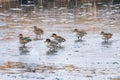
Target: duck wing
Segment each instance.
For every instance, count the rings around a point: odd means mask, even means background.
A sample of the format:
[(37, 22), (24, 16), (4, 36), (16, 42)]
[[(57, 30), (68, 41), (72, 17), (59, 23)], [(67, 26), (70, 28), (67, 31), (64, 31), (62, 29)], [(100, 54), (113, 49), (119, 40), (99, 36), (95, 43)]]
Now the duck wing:
[(65, 42), (66, 41), (65, 38), (61, 37), (62, 36), (57, 36), (56, 39), (58, 42)]
[(112, 34), (110, 33), (106, 33), (103, 35), (107, 38), (111, 38), (112, 36)]
[(24, 40), (28, 42), (33, 40), (29, 38), (31, 37), (23, 37), (23, 41)]
[(42, 34), (45, 32), (41, 29), (39, 28), (36, 30)]

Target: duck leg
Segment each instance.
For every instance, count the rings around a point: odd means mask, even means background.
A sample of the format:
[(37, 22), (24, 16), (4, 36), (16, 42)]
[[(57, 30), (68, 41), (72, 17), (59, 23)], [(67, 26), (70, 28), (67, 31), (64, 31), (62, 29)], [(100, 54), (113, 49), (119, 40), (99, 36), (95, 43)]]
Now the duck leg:
[(78, 41), (80, 37), (78, 35)]
[(50, 48), (49, 51), (53, 51), (53, 48)]
[(105, 39), (105, 43), (109, 42), (107, 41), (109, 40)]
[(42, 35), (39, 35), (39, 39), (42, 39), (41, 36)]
[(23, 44), (23, 48), (25, 48), (25, 44)]
[(82, 41), (82, 37), (80, 37), (80, 41)]
[(36, 40), (37, 38), (37, 33), (36, 35)]
[(39, 39), (39, 35), (36, 34), (36, 39), (38, 40)]

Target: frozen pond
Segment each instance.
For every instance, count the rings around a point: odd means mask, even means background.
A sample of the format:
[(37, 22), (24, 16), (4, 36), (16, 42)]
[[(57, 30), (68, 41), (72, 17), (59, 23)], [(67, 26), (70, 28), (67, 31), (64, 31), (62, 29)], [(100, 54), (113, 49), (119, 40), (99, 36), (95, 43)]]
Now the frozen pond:
[[(24, 14), (2, 12), (0, 14), (0, 65), (0, 79), (5, 80), (116, 80), (113, 78), (120, 78), (120, 39), (119, 35), (120, 33), (120, 13), (119, 9), (117, 10), (98, 10), (96, 14), (98, 15), (93, 17), (92, 13), (84, 12), (80, 12), (79, 9), (68, 9), (64, 8), (62, 9), (41, 10), (38, 12), (34, 11), (28, 14)], [(55, 33), (65, 38), (66, 42), (63, 43), (61, 48), (54, 52), (49, 53), (47, 47), (46, 47), (44, 42), (46, 38), (50, 38), (50, 37), (52, 33)], [(30, 42), (30, 43), (26, 44), (27, 48), (24, 49), (20, 48), (21, 44), (19, 44), (18, 35), (20, 33), (21, 33), (25, 36), (29, 36), (34, 40)], [(75, 28), (79, 29), (83, 29), (87, 31), (87, 35), (83, 38), (83, 41), (77, 41), (77, 39), (72, 32)], [(34, 41), (35, 35), (33, 32), (33, 27), (34, 25), (38, 26), (44, 30), (44, 35), (42, 36), (43, 40), (35, 40)], [(104, 43), (102, 39), (101, 40), (100, 32), (102, 31), (111, 32), (113, 35), (112, 39), (110, 39), (109, 43)]]

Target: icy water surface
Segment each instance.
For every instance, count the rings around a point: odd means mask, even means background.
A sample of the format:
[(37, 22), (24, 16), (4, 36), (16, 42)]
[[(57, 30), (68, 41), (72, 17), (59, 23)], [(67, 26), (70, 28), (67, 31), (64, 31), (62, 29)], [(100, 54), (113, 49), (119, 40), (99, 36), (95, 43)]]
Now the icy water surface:
[[(118, 10), (112, 10), (108, 11), (104, 10), (98, 10), (96, 14), (98, 15), (93, 17), (92, 13), (80, 12), (79, 9), (74, 10), (74, 9), (65, 9), (59, 8), (61, 9), (41, 10), (38, 12), (34, 11), (28, 14), (18, 14), (9, 12), (1, 12), (0, 15), (0, 65), (0, 80), (117, 80), (117, 78), (120, 78), (120, 45), (119, 47), (120, 41), (119, 33), (120, 29), (120, 11)], [(62, 43), (62, 48), (59, 49), (55, 52), (49, 52), (47, 47), (45, 45), (45, 39), (50, 37), (52, 33), (56, 33), (66, 39), (66, 42)], [(18, 34), (21, 33), (25, 36), (29, 36), (34, 40), (29, 43), (28, 43), (26, 48), (22, 48), (20, 43), (19, 45)], [(76, 37), (74, 36), (73, 32), (74, 28), (83, 29), (87, 32), (87, 34), (83, 39), (83, 41), (78, 41)], [(35, 40), (35, 35), (33, 32), (33, 26), (35, 25), (43, 29), (45, 33), (42, 37), (44, 39), (40, 40)], [(111, 32), (113, 35), (112, 39), (110, 39), (108, 43), (106, 43), (101, 39), (100, 32), (102, 31)]]

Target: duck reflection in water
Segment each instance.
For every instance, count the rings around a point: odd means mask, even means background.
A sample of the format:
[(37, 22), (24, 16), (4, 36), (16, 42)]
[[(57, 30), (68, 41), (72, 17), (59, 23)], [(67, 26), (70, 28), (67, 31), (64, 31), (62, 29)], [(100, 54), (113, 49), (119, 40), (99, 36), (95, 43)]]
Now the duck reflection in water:
[(101, 41), (102, 47), (110, 48), (112, 44), (112, 41), (106, 42), (107, 41), (103, 41), (102, 43)]
[(28, 55), (28, 54), (30, 51), (28, 47), (19, 47), (20, 55)]

